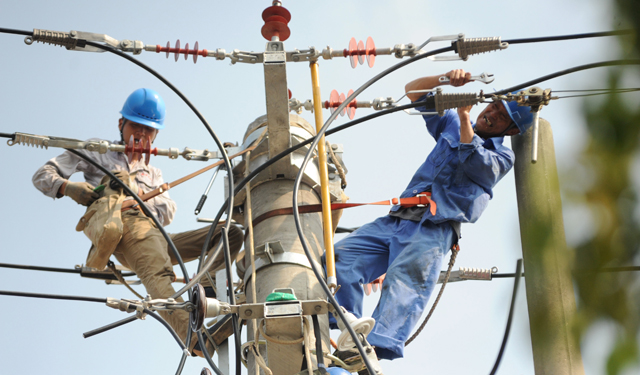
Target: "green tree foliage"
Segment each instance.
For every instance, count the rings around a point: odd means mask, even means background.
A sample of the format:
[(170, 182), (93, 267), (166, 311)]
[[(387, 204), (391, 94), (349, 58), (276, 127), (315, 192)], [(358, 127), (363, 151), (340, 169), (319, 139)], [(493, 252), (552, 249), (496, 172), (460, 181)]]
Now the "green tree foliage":
[[(580, 200), (590, 209), (595, 223), (593, 234), (576, 248), (574, 270), (577, 293), (579, 298), (576, 325), (578, 338), (595, 322), (604, 320), (614, 322), (617, 327), (615, 342), (611, 348), (607, 364), (607, 375), (619, 374), (629, 365), (638, 364), (640, 356), (638, 340), (640, 325), (640, 277), (637, 272), (606, 272), (607, 267), (615, 267), (637, 265), (640, 258), (640, 227), (638, 220), (640, 209), (637, 187), (633, 187), (633, 175), (639, 174), (638, 165), (640, 158), (640, 105), (631, 105), (630, 98), (638, 99), (638, 94), (611, 94), (600, 100), (586, 100), (584, 104), (587, 127), (589, 137), (587, 146), (583, 152), (581, 161), (591, 178), (588, 185), (583, 188)], [(635, 28), (634, 35), (620, 37), (624, 57), (638, 56), (640, 35), (640, 2), (636, 0), (617, 0), (618, 13), (616, 28)], [(608, 75), (608, 87), (612, 89), (631, 86), (624, 79), (630, 76), (640, 77), (640, 69), (637, 65), (621, 69), (611, 69)], [(601, 271), (596, 273), (585, 270)]]

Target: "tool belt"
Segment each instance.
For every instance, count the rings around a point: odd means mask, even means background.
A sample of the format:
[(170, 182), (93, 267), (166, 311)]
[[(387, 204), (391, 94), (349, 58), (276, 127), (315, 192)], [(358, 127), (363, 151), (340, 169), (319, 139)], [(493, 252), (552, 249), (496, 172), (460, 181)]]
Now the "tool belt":
[[(388, 205), (406, 207), (429, 207), (429, 212), (435, 216), (437, 207), (436, 202), (431, 199), (431, 192), (423, 192), (413, 197), (401, 198), (393, 198), (389, 200), (367, 203), (331, 203), (331, 210), (336, 210), (366, 205)], [(266, 212), (254, 219), (252, 223), (253, 227), (257, 226), (258, 224), (267, 219), (275, 216), (286, 215), (293, 215), (293, 210), (292, 206), (287, 208), (281, 208)], [(322, 211), (322, 204), (314, 204), (312, 205), (306, 205), (298, 206), (298, 210), (300, 214), (318, 212)]]

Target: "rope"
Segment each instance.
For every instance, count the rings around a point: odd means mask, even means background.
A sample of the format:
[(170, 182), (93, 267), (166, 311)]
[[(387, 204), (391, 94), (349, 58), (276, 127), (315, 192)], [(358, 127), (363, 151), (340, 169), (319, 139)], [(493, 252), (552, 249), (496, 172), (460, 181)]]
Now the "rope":
[(428, 314), (420, 326), (417, 330), (405, 343), (405, 347), (409, 345), (421, 332), (432, 315), (442, 295), (451, 273), (454, 264), (457, 256), (460, 249), (458, 244), (456, 244), (451, 247), (452, 252), (450, 258), (449, 265), (441, 288), (435, 301)]
[(258, 324), (258, 328), (261, 335), (269, 342), (271, 342), (275, 344), (286, 345), (294, 345), (302, 343), (304, 339), (304, 335), (298, 339), (292, 340), (287, 340), (277, 339), (273, 337), (266, 335), (263, 329), (263, 325), (265, 324), (265, 320), (264, 319)]
[[(254, 251), (255, 247), (253, 233), (252, 205), (251, 196), (251, 190), (250, 181), (248, 181), (245, 187), (247, 211), (247, 223), (248, 247), (247, 255), (249, 256), (252, 269), (251, 282), (250, 282), (252, 293), (251, 292), (252, 303), (257, 303), (256, 284), (256, 278), (255, 255)], [(251, 151), (248, 151), (245, 157), (245, 177), (247, 177), (249, 173), (249, 166), (251, 158)], [(254, 341), (254, 346), (258, 346), (258, 339), (259, 335), (256, 322), (252, 322)], [(254, 144), (256, 148), (260, 143), (267, 132), (268, 128), (265, 128)], [(254, 367), (255, 371), (255, 375), (260, 375), (258, 367)]]
[(256, 361), (260, 368), (264, 371), (266, 375), (273, 375), (272, 371), (269, 368), (266, 363), (264, 359), (261, 355), (254, 341), (251, 345)]
[[(308, 374), (313, 374), (313, 367), (310, 350), (311, 343), (310, 342), (310, 328), (309, 324), (308, 319), (303, 317), (303, 330), (304, 348)], [(318, 362), (318, 367), (320, 365)]]
[(108, 264), (107, 264), (118, 280), (120, 282), (130, 290), (133, 294), (139, 298), (139, 299), (144, 300), (144, 297), (142, 296), (133, 289), (126, 281), (119, 270), (118, 271), (114, 263), (110, 260), (109, 260)]

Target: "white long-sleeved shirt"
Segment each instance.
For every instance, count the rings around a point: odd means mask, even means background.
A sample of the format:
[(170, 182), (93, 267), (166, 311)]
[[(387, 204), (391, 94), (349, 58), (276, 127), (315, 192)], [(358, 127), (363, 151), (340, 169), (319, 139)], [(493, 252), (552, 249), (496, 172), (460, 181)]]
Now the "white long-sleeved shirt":
[[(32, 179), (35, 187), (49, 197), (56, 198), (61, 185), (73, 174), (77, 172), (83, 172), (85, 181), (94, 186), (99, 185), (104, 173), (83, 159), (68, 151), (66, 151), (60, 155), (51, 159), (43, 166), (37, 170)], [(111, 152), (104, 154), (82, 150), (77, 151), (92, 159), (105, 168), (111, 171), (123, 170), (135, 174), (135, 181), (145, 194), (155, 189), (164, 183), (161, 171), (150, 165), (145, 165), (143, 160), (129, 164), (127, 158), (123, 153)], [(145, 202), (151, 211), (163, 226), (169, 225), (173, 219), (176, 209), (176, 204), (169, 196), (168, 192), (165, 192)], [(100, 141), (102, 140), (93, 138), (88, 141)]]

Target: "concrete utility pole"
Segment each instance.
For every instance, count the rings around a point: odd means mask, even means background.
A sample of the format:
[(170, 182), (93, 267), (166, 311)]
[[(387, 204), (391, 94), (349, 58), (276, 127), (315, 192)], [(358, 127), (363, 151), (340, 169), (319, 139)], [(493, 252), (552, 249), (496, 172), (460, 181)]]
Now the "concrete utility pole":
[[(249, 220), (276, 209), (291, 207), (294, 180), (308, 147), (286, 157), (264, 171), (252, 180), (249, 187), (236, 196), (236, 207), (243, 207), (245, 227), (248, 231), (245, 243), (246, 254), (240, 274), (244, 281), (247, 302), (251, 303), (255, 293), (257, 303), (264, 303), (273, 290), (291, 288), (298, 300), (326, 299), (323, 290), (315, 277), (298, 237), (292, 215), (272, 216), (253, 227)], [(267, 114), (256, 119), (247, 129), (243, 142), (247, 144), (256, 140), (267, 130), (258, 145), (233, 172), (237, 182), (246, 175), (282, 151), (315, 135), (315, 129), (304, 118), (289, 114), (288, 95), (286, 76), (286, 56), (283, 43), (275, 39), (268, 42), (264, 57), (265, 83)], [(302, 342), (290, 343), (303, 338), (303, 319), (309, 319), (297, 314), (254, 320), (249, 317), (239, 316), (247, 321), (248, 340), (254, 340), (257, 323), (271, 339), (266, 340), (266, 345), (260, 345), (260, 352), (273, 374), (292, 375), (299, 373), (303, 360)], [(320, 257), (324, 252), (323, 225), (321, 212), (300, 215), (305, 235), (310, 244), (316, 266), (322, 269)], [(317, 162), (311, 162), (307, 168), (301, 185), (299, 201), (301, 205), (320, 204), (320, 174)], [(327, 313), (319, 316), (323, 350), (330, 350), (328, 318)], [(330, 184), (332, 201), (340, 200), (342, 196), (340, 181), (335, 175)], [(249, 375), (258, 374), (255, 356), (250, 352), (248, 359)], [(252, 280), (251, 253), (255, 255), (256, 277)], [(311, 348), (315, 348), (315, 338), (311, 328)], [(261, 334), (260, 341), (265, 341), (265, 337)], [(315, 366), (315, 356), (311, 356)]]
[(539, 157), (536, 164), (531, 163), (532, 137), (532, 129), (520, 136), (512, 137), (512, 145), (516, 156), (515, 175), (525, 276), (525, 280), (535, 372), (538, 375), (547, 374), (584, 375), (584, 370), (579, 345), (571, 331), (571, 324), (576, 308), (570, 268), (570, 255), (567, 248), (565, 237), (560, 194), (552, 131), (548, 121), (540, 119), (538, 150)]

